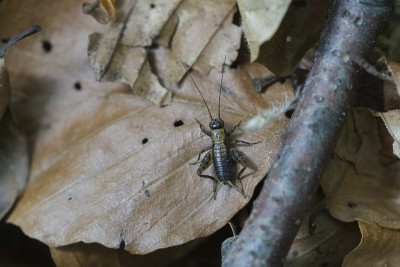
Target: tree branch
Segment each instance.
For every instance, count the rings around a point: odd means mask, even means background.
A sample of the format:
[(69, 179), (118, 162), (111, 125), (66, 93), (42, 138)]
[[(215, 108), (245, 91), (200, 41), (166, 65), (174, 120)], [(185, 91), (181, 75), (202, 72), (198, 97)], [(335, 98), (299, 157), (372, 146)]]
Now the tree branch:
[(326, 165), (332, 154), (346, 115), (353, 99), (354, 91), (359, 82), (359, 75), (357, 67), (343, 57), (343, 53), (356, 54), (362, 57), (367, 57), (380, 31), (385, 24), (390, 14), (393, 2), (389, 0), (333, 0), (328, 15), (320, 40), (314, 55), (314, 63), (303, 89), (299, 104), (292, 118), (286, 135), (276, 155), (262, 191), (254, 206), (252, 213), (244, 228), (223, 262), (223, 266), (281, 266), (302, 221), (310, 200), (317, 188)]

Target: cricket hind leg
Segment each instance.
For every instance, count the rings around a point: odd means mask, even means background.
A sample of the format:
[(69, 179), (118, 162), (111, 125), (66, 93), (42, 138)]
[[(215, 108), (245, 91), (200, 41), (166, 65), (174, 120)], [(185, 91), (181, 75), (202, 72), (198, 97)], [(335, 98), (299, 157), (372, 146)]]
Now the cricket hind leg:
[(205, 148), (201, 150), (201, 151), (198, 156), (198, 160), (197, 158), (196, 162), (189, 163), (190, 165), (194, 165), (199, 163), (202, 152), (203, 153), (213, 148), (213, 145), (210, 146)]
[(212, 179), (214, 183), (214, 199), (216, 199), (216, 194), (219, 189), (220, 185), (218, 182), (217, 178), (213, 177), (214, 176), (205, 175), (201, 174), (212, 164), (213, 160), (213, 158), (212, 151), (209, 151), (204, 157), (201, 162), (199, 167), (197, 170), (197, 174), (199, 177)]
[(237, 163), (241, 165), (242, 165), (243, 168), (240, 170), (235, 180), (236, 182), (240, 184), (240, 188), (237, 186), (232, 184), (232, 182), (226, 182), (238, 191), (246, 198), (246, 194), (245, 194), (243, 186), (241, 180), (242, 179), (241, 176), (246, 169), (248, 165), (242, 154), (235, 148), (231, 148), (230, 151), (231, 158)]

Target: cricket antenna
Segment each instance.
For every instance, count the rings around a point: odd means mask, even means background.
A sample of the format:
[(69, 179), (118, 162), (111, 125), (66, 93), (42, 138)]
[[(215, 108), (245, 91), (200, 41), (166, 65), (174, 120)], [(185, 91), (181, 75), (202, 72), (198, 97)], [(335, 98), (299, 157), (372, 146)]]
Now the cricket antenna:
[(221, 119), (220, 114), (220, 106), (221, 98), (222, 84), (224, 71), (226, 59), (226, 55), (225, 54), (224, 62), (222, 66), (222, 72), (221, 81), (219, 95), (218, 111), (218, 115), (219, 119)]
[(201, 92), (196, 84), (194, 80), (189, 72), (189, 71), (186, 65), (179, 59), (179, 60), (184, 67), (189, 76), (193, 82), (198, 91), (202, 98), (205, 104), (211, 119), (211, 120), (213, 119), (211, 113), (207, 104)]

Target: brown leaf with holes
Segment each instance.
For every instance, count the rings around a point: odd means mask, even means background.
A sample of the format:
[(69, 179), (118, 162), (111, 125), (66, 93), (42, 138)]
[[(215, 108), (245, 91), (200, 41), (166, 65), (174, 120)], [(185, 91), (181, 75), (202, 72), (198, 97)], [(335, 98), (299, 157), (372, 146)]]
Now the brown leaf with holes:
[[(34, 11), (45, 31), (45, 35), (28, 40), (13, 51), (11, 81), (15, 88), (12, 103), (19, 121), (31, 140), (32, 156), (30, 180), (24, 193), (9, 216), (8, 221), (17, 225), (28, 235), (54, 247), (80, 242), (90, 243), (95, 242), (111, 248), (118, 248), (124, 244), (126, 250), (132, 253), (143, 254), (162, 248), (178, 245), (193, 239), (209, 235), (225, 225), (230, 218), (249, 201), (255, 186), (266, 174), (280, 139), (275, 133), (286, 127), (288, 119), (283, 116), (261, 131), (249, 134), (237, 130), (235, 137), (252, 142), (261, 141), (258, 145), (237, 147), (245, 154), (249, 164), (243, 183), (248, 199), (225, 184), (213, 200), (213, 184), (212, 180), (199, 178), (196, 173), (197, 167), (187, 164), (196, 160), (199, 152), (210, 144), (211, 140), (201, 132), (195, 118), (207, 125), (210, 119), (203, 103), (190, 78), (186, 75), (180, 86), (167, 87), (176, 94), (169, 106), (161, 107), (139, 97), (119, 86), (94, 82), (86, 53), (87, 35), (100, 27), (93, 19), (80, 13), (76, 3), (69, 1), (26, 2), (22, 0), (2, 3), (9, 14), (19, 11), (18, 23), (26, 23), (31, 17), (22, 15)], [(252, 90), (249, 71), (241, 67), (233, 70), (226, 66), (221, 103), (221, 116), (228, 130), (240, 121), (245, 121), (270, 103), (284, 98), (286, 88), (279, 84), (271, 87), (265, 95), (260, 95)], [(212, 68), (207, 76), (192, 70), (192, 76), (202, 91), (210, 107), (212, 114), (216, 116), (221, 73)], [(174, 52), (159, 53), (152, 51), (155, 56), (153, 70), (163, 84), (169, 56)], [(17, 18), (10, 18), (0, 12), (0, 24), (7, 35), (10, 31), (5, 25), (12, 25)], [(57, 16), (47, 10), (57, 9), (61, 4), (65, 16)], [(211, 168), (204, 173), (210, 174), (214, 172)], [(124, 15), (118, 10), (118, 19)], [(234, 166), (236, 174), (240, 166)]]
[(400, 231), (380, 227), (374, 223), (366, 223), (358, 221), (362, 236), (361, 242), (358, 247), (346, 256), (343, 263), (343, 267), (362, 266), (400, 266)]
[(361, 108), (357, 108), (352, 111), (352, 116), (348, 117), (345, 127), (342, 133), (335, 151), (336, 153), (335, 158), (330, 164), (324, 176), (321, 184), (325, 192), (328, 196), (327, 206), (332, 216), (342, 221), (348, 222), (358, 220), (377, 223), (381, 226), (396, 229), (400, 229), (400, 209), (396, 203), (397, 199), (400, 194), (399, 174), (400, 161), (395, 161), (390, 166), (385, 166), (381, 163), (380, 156), (382, 148), (378, 133), (378, 129), (377, 118), (373, 116), (369, 110)]

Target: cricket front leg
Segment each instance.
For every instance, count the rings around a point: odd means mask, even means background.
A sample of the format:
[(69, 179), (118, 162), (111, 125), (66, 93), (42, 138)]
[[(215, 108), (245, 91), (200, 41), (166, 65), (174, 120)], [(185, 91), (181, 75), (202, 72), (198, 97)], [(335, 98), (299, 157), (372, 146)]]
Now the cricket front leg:
[(233, 135), (233, 133), (236, 129), (236, 128), (240, 126), (241, 122), (241, 121), (236, 125), (228, 132), (227, 132), (226, 136), (229, 137), (232, 133)]
[(205, 126), (199, 121), (195, 118), (196, 122), (199, 123), (200, 128), (203, 133), (211, 137), (211, 132), (205, 128)]

